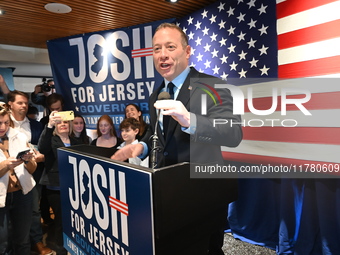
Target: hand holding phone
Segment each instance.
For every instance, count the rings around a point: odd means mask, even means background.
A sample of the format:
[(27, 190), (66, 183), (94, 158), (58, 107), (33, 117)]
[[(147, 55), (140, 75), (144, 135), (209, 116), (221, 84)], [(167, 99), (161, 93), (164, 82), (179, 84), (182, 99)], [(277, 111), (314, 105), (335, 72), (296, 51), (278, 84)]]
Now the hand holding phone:
[(31, 150), (29, 149), (22, 151), (17, 154), (16, 159), (23, 159), (21, 158)]
[(74, 120), (74, 112), (72, 111), (60, 111), (55, 114), (58, 114), (60, 116), (61, 116), (62, 121), (67, 121)]

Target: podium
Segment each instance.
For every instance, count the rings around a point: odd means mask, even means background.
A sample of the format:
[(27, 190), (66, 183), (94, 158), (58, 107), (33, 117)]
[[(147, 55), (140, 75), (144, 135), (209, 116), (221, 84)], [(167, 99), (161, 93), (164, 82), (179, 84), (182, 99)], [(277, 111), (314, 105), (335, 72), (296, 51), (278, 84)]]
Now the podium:
[(205, 235), (217, 221), (216, 211), (226, 211), (219, 220), (225, 221), (227, 204), (235, 199), (237, 191), (235, 179), (231, 183), (224, 179), (190, 179), (190, 163), (182, 163), (154, 170), (124, 162), (113, 161), (109, 158), (115, 151), (111, 149), (86, 145), (58, 148), (58, 158), (61, 188), (64, 246), (70, 254), (98, 254), (161, 255), (166, 254), (167, 247), (172, 247), (177, 245), (176, 237), (180, 243), (185, 245), (190, 243), (194, 235)]

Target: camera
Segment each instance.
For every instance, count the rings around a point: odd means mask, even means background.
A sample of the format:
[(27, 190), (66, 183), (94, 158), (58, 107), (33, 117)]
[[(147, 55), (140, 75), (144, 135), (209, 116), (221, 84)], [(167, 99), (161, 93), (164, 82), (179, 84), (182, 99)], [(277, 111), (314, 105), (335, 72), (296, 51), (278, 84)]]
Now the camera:
[(41, 86), (41, 91), (44, 92), (50, 92), (52, 88), (53, 89), (55, 88), (54, 84), (52, 85), (53, 84), (48, 84), (52, 81), (54, 80), (47, 80), (47, 82), (45, 77), (42, 81), (43, 81), (43, 84)]

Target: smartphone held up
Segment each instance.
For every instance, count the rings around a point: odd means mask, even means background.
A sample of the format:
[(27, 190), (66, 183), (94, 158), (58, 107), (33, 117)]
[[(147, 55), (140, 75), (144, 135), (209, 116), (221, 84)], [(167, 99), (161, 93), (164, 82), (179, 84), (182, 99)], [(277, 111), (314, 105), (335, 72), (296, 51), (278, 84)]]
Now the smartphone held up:
[(67, 121), (74, 120), (74, 112), (72, 111), (60, 111), (57, 113), (60, 117), (61, 116), (62, 121)]

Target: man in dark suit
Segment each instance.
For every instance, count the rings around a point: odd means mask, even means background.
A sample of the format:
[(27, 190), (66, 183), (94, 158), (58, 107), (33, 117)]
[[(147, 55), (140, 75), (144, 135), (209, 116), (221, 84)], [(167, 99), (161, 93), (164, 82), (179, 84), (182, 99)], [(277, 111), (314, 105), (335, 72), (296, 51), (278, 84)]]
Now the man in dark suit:
[[(215, 77), (201, 73), (193, 68), (189, 68), (190, 48), (186, 34), (175, 24), (163, 23), (156, 29), (153, 39), (153, 57), (156, 70), (165, 78), (162, 84), (150, 97), (150, 124), (149, 137), (153, 134), (157, 119), (157, 111), (162, 110), (157, 131), (161, 151), (157, 153), (157, 167), (169, 166), (181, 162), (186, 162), (206, 164), (223, 165), (223, 159), (220, 146), (236, 147), (242, 141), (242, 130), (240, 124), (241, 120), (240, 116), (232, 115), (232, 98), (229, 90), (225, 88), (219, 89), (215, 88), (215, 84), (226, 83)], [(223, 254), (221, 247), (223, 243), (223, 229), (226, 218), (226, 207), (228, 203), (234, 201), (237, 195), (236, 180), (226, 180), (226, 185), (230, 185), (230, 194), (220, 194), (225, 197), (225, 207), (221, 208), (212, 214), (207, 216), (206, 224), (214, 225), (208, 232), (196, 234), (200, 231), (188, 231), (186, 235), (194, 236), (195, 241), (191, 242), (185, 235), (167, 237), (174, 242), (172, 248), (162, 244), (156, 246), (156, 254), (201, 254), (218, 255)], [(146, 138), (143, 143), (125, 147), (112, 156), (112, 159), (120, 160), (145, 154), (150, 150), (150, 139)], [(218, 104), (211, 98), (207, 97), (206, 104), (206, 113), (202, 114), (202, 94), (206, 94), (202, 88), (212, 88), (218, 98)], [(157, 100), (159, 95), (162, 91), (168, 91), (172, 99), (168, 100)], [(221, 119), (228, 120), (229, 125), (214, 125), (214, 119)], [(185, 237), (188, 241), (181, 242)]]

